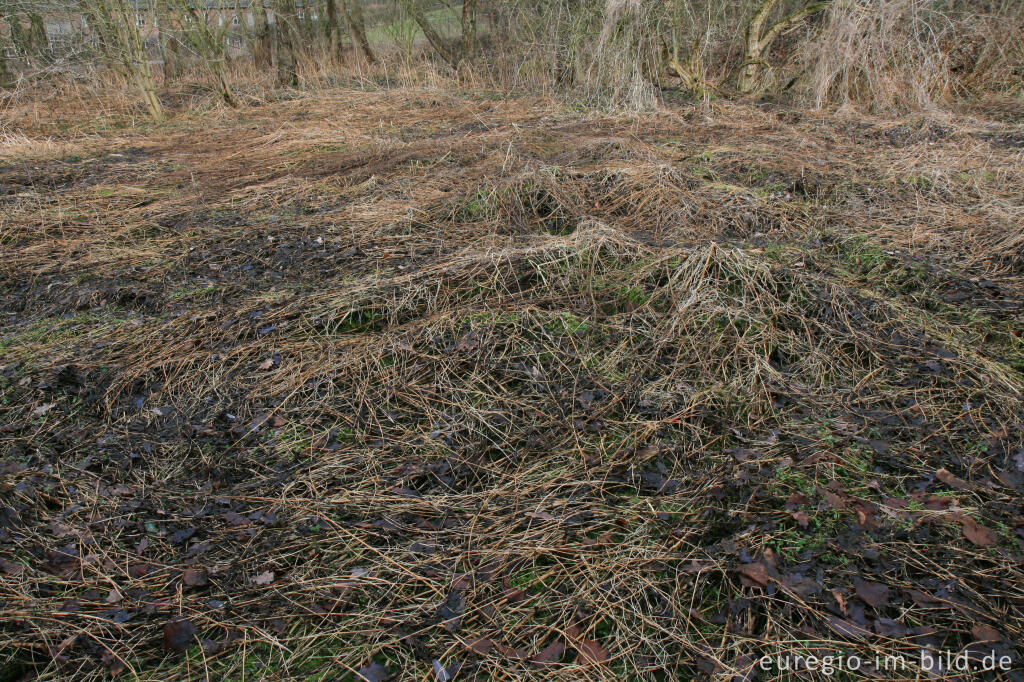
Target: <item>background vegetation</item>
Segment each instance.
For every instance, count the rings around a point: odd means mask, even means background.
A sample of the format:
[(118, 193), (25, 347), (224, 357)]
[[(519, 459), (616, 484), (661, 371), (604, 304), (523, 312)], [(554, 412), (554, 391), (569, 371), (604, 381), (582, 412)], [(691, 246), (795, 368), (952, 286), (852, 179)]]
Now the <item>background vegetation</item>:
[(698, 98), (748, 96), (784, 98), (821, 107), (851, 104), (887, 112), (949, 106), (970, 98), (1016, 107), (1024, 79), (1024, 5), (1013, 0), (762, 0), (468, 0), (460, 5), (426, 0), (265, 0), (255, 3), (226, 0), (79, 0), (58, 7), (43, 0), (0, 1), (1, 81), (14, 92), (57, 79), (72, 79), (78, 84), (117, 84), (130, 87), (153, 119), (162, 119), (165, 106), (178, 106), (174, 90), (200, 83), (231, 107), (246, 103), (270, 86), (321, 87), (348, 78), (403, 81), (445, 76), (503, 91), (556, 94), (583, 104), (643, 109), (671, 92)]

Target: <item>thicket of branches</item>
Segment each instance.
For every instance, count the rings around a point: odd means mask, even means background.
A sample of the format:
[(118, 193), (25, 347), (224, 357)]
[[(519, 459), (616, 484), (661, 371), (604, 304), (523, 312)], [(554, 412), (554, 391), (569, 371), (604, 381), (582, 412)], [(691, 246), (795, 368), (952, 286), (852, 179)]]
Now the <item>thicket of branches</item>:
[(459, 78), (475, 78), (500, 88), (564, 94), (589, 103), (643, 108), (668, 89), (699, 98), (730, 96), (788, 96), (818, 105), (854, 103), (880, 109), (928, 108), (960, 98), (992, 94), (1020, 97), (1024, 80), (1024, 5), (1016, 0), (466, 0), (458, 5), (445, 0), (77, 0), (57, 6), (45, 0), (0, 0), (0, 81), (8, 87), (58, 74), (82, 78), (115, 72), (135, 88), (153, 119), (163, 118), (159, 89), (179, 79), (204, 82), (230, 107), (242, 103), (231, 84), (243, 75), (270, 77), (280, 85), (297, 87), (341, 70), (433, 66)]

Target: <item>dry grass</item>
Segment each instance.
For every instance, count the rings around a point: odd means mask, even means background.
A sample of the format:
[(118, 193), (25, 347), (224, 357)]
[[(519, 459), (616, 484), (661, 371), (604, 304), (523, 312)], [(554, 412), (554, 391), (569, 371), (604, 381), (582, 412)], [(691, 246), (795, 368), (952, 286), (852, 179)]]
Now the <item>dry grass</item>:
[[(63, 136), (58, 150), (12, 147), (2, 160), (3, 336), (0, 340), (0, 446), (4, 456), (0, 526), (0, 644), (8, 677), (94, 679), (123, 668), (132, 679), (336, 679), (377, 662), (399, 679), (446, 679), (434, 667), (461, 665), (457, 679), (722, 679), (748, 674), (758, 656), (780, 653), (903, 654), (913, 663), (922, 647), (998, 651), (1022, 663), (1021, 481), (1024, 465), (1023, 184), (1019, 132), (974, 119), (884, 121), (728, 105), (662, 110), (636, 120), (572, 113), (538, 98), (501, 101), (427, 88), (330, 92), (231, 112), (218, 110), (143, 133), (108, 128)], [(185, 655), (166, 649), (160, 627), (180, 617), (196, 628)], [(862, 580), (889, 587), (876, 606)], [(60, 137), (40, 122), (30, 135)]]
[(799, 45), (808, 72), (803, 86), (818, 107), (851, 103), (884, 112), (926, 110), (944, 107), (956, 98), (971, 99), (982, 93), (1019, 93), (1020, 73), (1024, 60), (1024, 35), (1021, 28), (1024, 17), (1021, 7), (1004, 3), (1002, 11), (987, 13), (980, 7), (945, 5), (914, 0), (876, 0), (867, 4), (843, 0), (828, 6), (822, 29)]

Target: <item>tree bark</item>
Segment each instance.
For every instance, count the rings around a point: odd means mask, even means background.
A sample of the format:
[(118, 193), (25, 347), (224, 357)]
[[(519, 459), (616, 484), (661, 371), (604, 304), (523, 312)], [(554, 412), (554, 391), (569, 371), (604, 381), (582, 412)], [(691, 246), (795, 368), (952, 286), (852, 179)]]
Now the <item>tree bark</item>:
[(337, 0), (326, 0), (326, 26), (325, 31), (328, 44), (329, 54), (334, 58), (344, 61), (344, 56), (340, 48), (340, 39), (338, 19)]
[(293, 39), (287, 21), (280, 12), (275, 11), (274, 21), (269, 24), (270, 37), (277, 69), (277, 79), (280, 84), (292, 87), (298, 87), (298, 78), (293, 47)]
[(368, 40), (365, 30), (365, 26), (363, 12), (361, 4), (362, 0), (341, 0), (344, 8), (350, 33), (366, 61), (370, 63), (375, 63), (376, 59)]
[(779, 4), (781, 0), (764, 0), (755, 12), (747, 26), (745, 36), (743, 60), (739, 68), (737, 80), (737, 89), (745, 95), (754, 91), (761, 68), (765, 64), (764, 59), (774, 42), (783, 31), (806, 18), (823, 10), (828, 4), (829, 0), (822, 0), (808, 4), (775, 23), (765, 31), (764, 26), (771, 11)]
[(273, 67), (272, 46), (269, 33), (267, 13), (262, 0), (251, 0), (250, 7), (253, 19), (253, 28), (249, 44), (254, 66), (261, 69)]
[(461, 25), (463, 44), (463, 58), (467, 59), (471, 59), (474, 51), (477, 33), (477, 0), (464, 0), (463, 3)]
[[(0, 53), (0, 88), (6, 88), (11, 86), (13, 82), (13, 73), (11, 68), (10, 68), (6, 54)], [(7, 46), (3, 45), (0, 45), (0, 50), (3, 50)]]
[(407, 11), (421, 29), (434, 51), (453, 68), (457, 68), (461, 55), (457, 54), (444, 39), (434, 28), (426, 17), (418, 0), (404, 0)]
[(79, 6), (104, 47), (105, 53), (111, 61), (111, 66), (121, 73), (138, 88), (150, 117), (159, 124), (165, 120), (165, 113), (157, 94), (144, 38), (135, 22), (135, 13), (127, 0), (79, 0)]

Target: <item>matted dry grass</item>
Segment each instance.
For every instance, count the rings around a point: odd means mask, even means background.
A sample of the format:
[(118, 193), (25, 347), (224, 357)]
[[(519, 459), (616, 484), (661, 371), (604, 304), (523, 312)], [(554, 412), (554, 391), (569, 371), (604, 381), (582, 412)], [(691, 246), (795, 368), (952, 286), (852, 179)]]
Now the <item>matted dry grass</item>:
[(335, 679), (356, 675), (402, 679), (783, 679), (791, 673), (757, 670), (759, 656), (783, 654), (905, 655), (909, 668), (879, 676), (913, 679), (921, 649), (1000, 653), (1020, 669), (1024, 631), (1021, 486), (1024, 479), (1024, 243), (1020, 130), (969, 119), (881, 121), (728, 105), (669, 108), (637, 120), (575, 113), (541, 100), (492, 101), (479, 94), (407, 89), (335, 92), (228, 113), (211, 113), (149, 131), (91, 130), (83, 139), (41, 129), (22, 134), (0, 162), (3, 324), (0, 346), (0, 446), (4, 455), (0, 528), (0, 640), (6, 677), (174, 679)]

